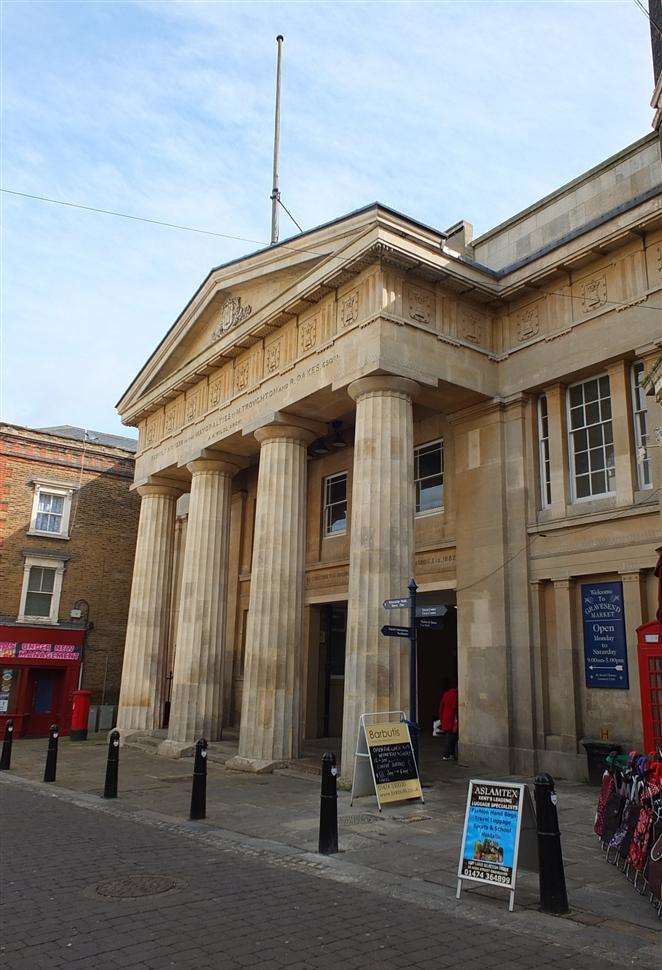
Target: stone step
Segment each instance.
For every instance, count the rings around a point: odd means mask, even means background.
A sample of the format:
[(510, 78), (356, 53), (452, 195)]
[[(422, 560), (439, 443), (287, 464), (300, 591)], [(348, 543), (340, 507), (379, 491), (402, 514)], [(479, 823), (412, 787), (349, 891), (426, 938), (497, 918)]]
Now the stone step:
[(159, 746), (165, 738), (165, 733), (163, 737), (145, 733), (146, 734), (133, 734), (122, 742), (124, 747), (139, 750), (148, 753), (156, 754)]

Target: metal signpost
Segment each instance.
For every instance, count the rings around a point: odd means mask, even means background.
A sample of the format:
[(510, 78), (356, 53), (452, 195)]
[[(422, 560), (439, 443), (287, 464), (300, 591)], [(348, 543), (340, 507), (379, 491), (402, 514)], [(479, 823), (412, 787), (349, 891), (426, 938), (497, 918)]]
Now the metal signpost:
[(418, 739), (419, 731), (417, 719), (417, 629), (441, 629), (443, 625), (442, 618), (447, 612), (447, 605), (417, 606), (417, 585), (413, 577), (408, 584), (409, 595), (385, 600), (382, 605), (386, 610), (397, 609), (409, 609), (409, 626), (384, 625), (381, 629), (381, 635), (409, 639), (410, 643), (410, 701), (409, 718), (414, 752), (417, 768), (419, 765)]

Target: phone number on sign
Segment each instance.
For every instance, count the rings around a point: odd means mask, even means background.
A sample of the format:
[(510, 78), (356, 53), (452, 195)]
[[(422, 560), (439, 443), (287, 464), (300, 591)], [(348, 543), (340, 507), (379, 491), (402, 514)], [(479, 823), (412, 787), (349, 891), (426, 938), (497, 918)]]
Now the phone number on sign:
[(482, 869), (476, 869), (470, 865), (464, 865), (462, 873), (463, 876), (484, 881), (501, 884), (510, 884), (511, 880), (510, 875), (496, 872), (487, 872)]

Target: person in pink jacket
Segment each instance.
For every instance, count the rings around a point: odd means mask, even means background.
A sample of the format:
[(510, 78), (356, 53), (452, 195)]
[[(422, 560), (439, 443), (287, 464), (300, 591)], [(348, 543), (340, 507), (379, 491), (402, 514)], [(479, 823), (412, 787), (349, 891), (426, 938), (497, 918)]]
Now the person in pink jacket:
[(445, 690), (441, 695), (438, 713), (443, 740), (443, 747), (442, 760), (451, 760), (456, 759), (456, 754), (458, 735), (458, 687), (454, 685)]

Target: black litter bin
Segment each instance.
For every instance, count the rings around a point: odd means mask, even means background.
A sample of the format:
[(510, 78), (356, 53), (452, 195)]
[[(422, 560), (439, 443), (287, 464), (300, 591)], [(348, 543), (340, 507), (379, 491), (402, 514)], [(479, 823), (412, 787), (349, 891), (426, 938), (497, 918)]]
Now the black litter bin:
[(598, 787), (601, 785), (602, 778), (605, 768), (605, 758), (612, 753), (619, 754), (622, 750), (621, 746), (607, 741), (588, 739), (583, 739), (581, 743), (584, 747), (587, 755), (588, 775), (588, 780), (590, 785)]

